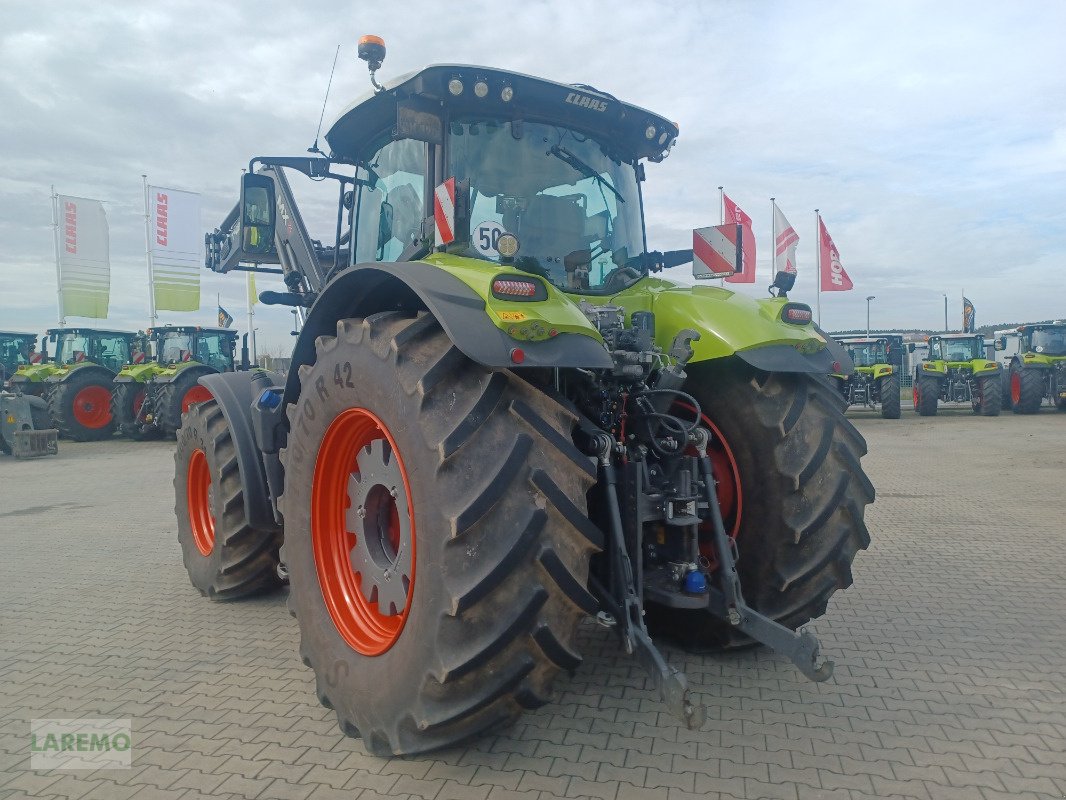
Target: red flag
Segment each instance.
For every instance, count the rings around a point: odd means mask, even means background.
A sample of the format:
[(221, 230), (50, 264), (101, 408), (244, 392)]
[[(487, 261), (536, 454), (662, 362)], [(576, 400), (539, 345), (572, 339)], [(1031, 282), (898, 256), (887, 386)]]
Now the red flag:
[(795, 230), (784, 216), (775, 203), (773, 207), (775, 220), (776, 238), (775, 269), (779, 272), (797, 274), (796, 259), (796, 253), (799, 237)]
[(742, 264), (736, 273), (724, 279), (727, 283), (754, 283), (756, 279), (756, 242), (752, 227), (752, 220), (738, 205), (727, 196), (723, 194), (724, 210), (724, 223), (741, 224), (744, 228), (743, 239)]
[(848, 291), (854, 288), (853, 283), (841, 264), (839, 253), (826, 228), (823, 221), (818, 217), (821, 276), (821, 291), (825, 292), (834, 291)]

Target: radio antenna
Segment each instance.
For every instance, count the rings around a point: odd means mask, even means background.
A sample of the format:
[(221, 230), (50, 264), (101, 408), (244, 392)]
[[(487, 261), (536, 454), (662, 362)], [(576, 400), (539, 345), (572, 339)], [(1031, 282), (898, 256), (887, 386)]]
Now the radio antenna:
[(319, 147), (319, 138), (324, 117), (325, 110), (337, 62), (339, 56), (340, 44), (338, 44), (336, 49), (335, 56), (330, 75), (322, 107), (314, 144), (306, 151), (310, 153), (317, 153), (324, 156), (326, 155)]

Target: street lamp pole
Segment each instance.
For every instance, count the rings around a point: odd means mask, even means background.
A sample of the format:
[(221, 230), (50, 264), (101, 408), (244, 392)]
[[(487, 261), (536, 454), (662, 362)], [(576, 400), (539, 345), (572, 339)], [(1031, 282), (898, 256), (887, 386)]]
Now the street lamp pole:
[(870, 328), (870, 302), (877, 297), (874, 296), (866, 296), (867, 310), (867, 322), (866, 326), (867, 332), (867, 337), (870, 337), (871, 333)]
[(949, 329), (948, 324), (948, 296), (946, 293), (942, 293), (944, 298), (944, 331), (948, 332)]

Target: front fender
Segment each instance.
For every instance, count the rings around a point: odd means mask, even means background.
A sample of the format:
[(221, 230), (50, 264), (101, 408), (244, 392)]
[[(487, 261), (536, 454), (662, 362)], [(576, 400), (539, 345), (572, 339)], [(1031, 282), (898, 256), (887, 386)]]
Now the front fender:
[[(517, 347), (524, 353), (523, 367), (576, 367), (594, 369), (611, 369), (613, 362), (592, 327), (588, 326), (589, 334), (564, 332), (543, 341), (522, 341), (511, 338), (492, 321), (486, 311), (486, 301), (468, 285), (444, 269), (427, 262), (382, 263), (357, 265), (341, 272), (326, 285), (310, 310), (296, 343), (286, 385), (285, 403), (294, 403), (300, 394), (299, 367), (315, 361), (315, 340), (320, 336), (336, 336), (336, 321), (351, 317), (364, 317), (377, 312), (400, 309), (409, 311), (428, 310), (439, 322), (455, 346), (471, 360), (492, 368), (505, 369), (517, 366), (512, 355)], [(505, 270), (493, 264), (489, 276)]]

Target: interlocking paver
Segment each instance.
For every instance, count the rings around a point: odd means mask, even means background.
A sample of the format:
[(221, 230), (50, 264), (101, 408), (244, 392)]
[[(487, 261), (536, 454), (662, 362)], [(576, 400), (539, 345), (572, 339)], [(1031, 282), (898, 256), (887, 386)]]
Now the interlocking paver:
[[(285, 593), (232, 604), (209, 604), (187, 585), (176, 546), (169, 492), (172, 444), (65, 443), (58, 458), (20, 464), (0, 460), (0, 523), (9, 564), (0, 596), (0, 797), (127, 800), (212, 797), (372, 800), (377, 797), (453, 800), (596, 798), (611, 800), (678, 800), (716, 798), (995, 800), (1062, 797), (1066, 788), (1066, 653), (1066, 531), (1061, 476), (1066, 470), (1066, 425), (1054, 414), (986, 420), (944, 411), (935, 418), (887, 422), (868, 414), (855, 417), (871, 446), (865, 465), (880, 495), (867, 514), (874, 545), (855, 561), (855, 586), (832, 600), (827, 617), (812, 625), (838, 668), (832, 681), (812, 686), (766, 649), (700, 657), (665, 648), (670, 661), (685, 670), (709, 714), (704, 731), (686, 731), (664, 712), (639, 671), (601, 627), (583, 625), (578, 638), (585, 660), (573, 679), (561, 678), (557, 703), (527, 715), (500, 736), (421, 758), (379, 760), (337, 731), (333, 714), (315, 701), (313, 676), (297, 659), (298, 632), (285, 610)], [(73, 715), (130, 715), (137, 739), (132, 770), (87, 773), (29, 771), (27, 741), (29, 719)], [(122, 474), (126, 493), (143, 499), (145, 514), (120, 516), (109, 498), (113, 474)], [(36, 602), (44, 575), (64, 577), (46, 603)], [(61, 504), (80, 491), (77, 516)]]

